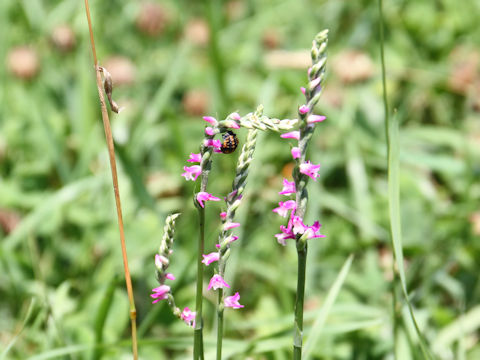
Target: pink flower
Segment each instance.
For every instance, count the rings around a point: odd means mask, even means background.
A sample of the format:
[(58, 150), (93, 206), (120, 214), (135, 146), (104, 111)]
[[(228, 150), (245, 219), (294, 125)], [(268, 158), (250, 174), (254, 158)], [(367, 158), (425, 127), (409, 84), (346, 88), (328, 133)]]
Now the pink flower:
[(287, 234), (283, 233), (277, 233), (279, 234), (275, 234), (276, 239), (277, 237), (277, 242), (282, 245), (285, 246), (286, 246), (286, 242), (285, 240), (290, 238)]
[(241, 224), (239, 223), (229, 222), (224, 225), (224, 230), (228, 230), (241, 226)]
[(235, 113), (232, 113), (227, 117), (232, 119), (238, 121), (242, 118), (241, 117), (238, 113), (234, 112)]
[(166, 279), (174, 281), (172, 280), (175, 280), (175, 276), (171, 273), (166, 273), (165, 276)]
[(296, 209), (296, 202), (293, 200), (289, 200), (285, 202), (279, 202), (279, 207), (276, 208), (271, 211), (275, 212), (282, 217), (286, 217), (288, 215), (288, 211)]
[(325, 120), (326, 118), (325, 116), (312, 114), (308, 116), (307, 121), (308, 124), (312, 124), (317, 122), (321, 122)]
[(206, 127), (205, 129), (205, 133), (210, 136), (216, 135), (215, 134), (215, 130), (211, 127)]
[(207, 288), (207, 290), (210, 290), (212, 287), (215, 291), (216, 290), (219, 288), (223, 288), (225, 287), (230, 288), (230, 287), (219, 274), (215, 274), (211, 279)]
[(281, 192), (279, 192), (279, 194), (284, 195), (288, 195), (296, 192), (295, 185), (294, 181), (290, 182), (286, 179), (283, 179), (283, 188)]
[(203, 263), (207, 266), (211, 264), (211, 263), (219, 260), (219, 256), (220, 256), (218, 252), (213, 252), (211, 253), (206, 255), (202, 255), (203, 257), (202, 263)]
[(227, 213), (225, 212), (221, 212), (220, 215), (221, 220), (225, 220), (227, 215)]
[(150, 296), (155, 299), (152, 303), (152, 304), (156, 303), (161, 300), (166, 299), (167, 299), (168, 295), (168, 294), (170, 291), (170, 287), (167, 285), (162, 285), (158, 287), (153, 289), (152, 290), (153, 293)]
[(295, 235), (293, 233), (291, 229), (291, 225), (288, 225), (290, 226), (286, 228), (285, 226), (281, 225), (280, 227), (281, 233), (277, 234), (275, 234), (275, 236), (277, 239), (278, 243), (284, 246), (286, 245), (286, 244), (285, 240), (290, 239), (295, 239)]
[(231, 243), (237, 240), (239, 237), (234, 235), (230, 235), (227, 239), (228, 242)]
[(198, 202), (202, 208), (204, 208), (204, 204), (203, 201), (220, 201), (220, 199), (206, 192), (199, 192), (196, 197)]
[(182, 173), (182, 177), (183, 175), (187, 181), (190, 180), (195, 181), (201, 173), (201, 167), (198, 165), (194, 165), (189, 167), (185, 166), (184, 167), (184, 173)]
[(310, 108), (306, 105), (301, 105), (299, 108), (299, 113), (303, 115), (309, 112), (310, 110)]
[(306, 91), (305, 87), (300, 87), (300, 89), (303, 95), (304, 94), (305, 96)]
[(312, 164), (309, 160), (308, 162), (300, 164), (300, 173), (307, 175), (315, 181), (319, 176), (318, 172), (320, 168), (320, 164), (318, 165)]
[(211, 125), (216, 126), (218, 125), (218, 121), (213, 117), (209, 116), (204, 116), (203, 119), (204, 120), (211, 124)]
[(293, 159), (297, 159), (300, 158), (301, 154), (300, 148), (298, 147), (293, 147), (291, 150), (291, 152)]
[(304, 232), (309, 228), (303, 222), (302, 218), (301, 218), (298, 216), (293, 216), (293, 219), (292, 217), (291, 222), (293, 226), (293, 233), (296, 234), (304, 234)]
[(220, 149), (221, 145), (222, 147), (222, 142), (220, 140), (210, 139), (206, 139), (205, 142), (205, 146), (214, 146), (212, 147)]
[(318, 77), (316, 78), (310, 82), (310, 88), (314, 89), (317, 88), (317, 87), (320, 83), (322, 78)]
[(208, 147), (213, 147), (215, 151), (216, 150), (220, 151), (220, 150), (222, 143), (220, 140), (214, 139), (207, 139), (204, 141), (204, 145)]
[[(237, 240), (238, 240), (239, 237), (234, 235), (231, 235), (225, 240), (229, 243), (231, 243)], [(215, 244), (215, 247), (219, 249), (221, 248), (221, 244)]]
[(188, 158), (187, 162), (196, 162), (200, 163), (201, 161), (201, 155), (200, 153), (196, 154), (197, 153), (191, 153), (189, 159)]
[(285, 138), (285, 139), (289, 138), (299, 140), (300, 136), (300, 132), (298, 131), (293, 131), (291, 132), (285, 133), (280, 135), (281, 138)]
[(300, 234), (307, 238), (307, 239), (318, 238), (322, 238), (326, 236), (319, 233), (319, 232), (321, 225), (317, 220), (312, 226), (308, 226), (303, 223), (303, 219), (297, 216), (293, 216), (290, 223), (289, 222), (289, 227), (293, 225), (293, 234)]
[(226, 120), (224, 123), (225, 126), (229, 128), (235, 129), (239, 129), (240, 128), (239, 124), (235, 121), (231, 120)]
[(309, 239), (314, 238), (322, 238), (326, 236), (319, 233), (319, 232), (321, 225), (317, 220), (312, 226), (309, 226), (305, 233), (307, 234), (307, 238)]
[(165, 257), (161, 255), (157, 254), (155, 256), (155, 264), (156, 268), (161, 269), (162, 269), (164, 265), (169, 265), (169, 260)]
[(195, 327), (195, 322), (196, 312), (192, 312), (188, 307), (185, 307), (180, 316), (181, 318), (187, 325)]
[(238, 192), (238, 190), (234, 190), (228, 194), (227, 195), (224, 199), (226, 201), (232, 201), (237, 194)]
[(239, 292), (237, 292), (232, 296), (227, 297), (224, 299), (224, 303), (225, 307), (230, 307), (234, 309), (242, 308), (245, 306), (243, 305), (242, 305), (238, 302), (240, 298)]

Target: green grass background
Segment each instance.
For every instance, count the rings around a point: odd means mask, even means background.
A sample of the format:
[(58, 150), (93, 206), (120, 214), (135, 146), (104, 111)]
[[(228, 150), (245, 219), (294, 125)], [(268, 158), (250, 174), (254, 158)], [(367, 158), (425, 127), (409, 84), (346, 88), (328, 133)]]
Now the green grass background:
[[(221, 118), (233, 110), (245, 115), (261, 103), (270, 117), (293, 118), (303, 99), (298, 87), (306, 84), (305, 69), (272, 69), (266, 61), (269, 51), (262, 42), (265, 33), (274, 32), (280, 40), (277, 48), (288, 51), (307, 50), (315, 33), (325, 28), (330, 29), (325, 97), (320, 100), (317, 112), (328, 116), (318, 127), (310, 146), (310, 160), (322, 164), (320, 181), (310, 183), (307, 223), (319, 219), (328, 238), (310, 241), (306, 286), (306, 338), (312, 359), (392, 359), (423, 359), (419, 344), (400, 286), (391, 284), (392, 252), (389, 230), (387, 164), (379, 50), (377, 1), (293, 0), (238, 1), (237, 13), (231, 15), (231, 2), (162, 1), (171, 16), (162, 35), (151, 38), (139, 31), (135, 22), (142, 2), (116, 0), (90, 3), (99, 61), (117, 54), (129, 58), (137, 71), (133, 85), (114, 88), (114, 98), (128, 107), (122, 114), (112, 116), (128, 250), (138, 315), (140, 358), (145, 359), (189, 359), (194, 332), (173, 317), (165, 304), (152, 305), (148, 294), (155, 283), (153, 258), (161, 240), (164, 217), (171, 212), (181, 210), (170, 270), (178, 277), (173, 286), (178, 306), (194, 308), (195, 252), (198, 219), (191, 199), (195, 184), (185, 182), (180, 175), (190, 152), (197, 152), (206, 122), (186, 112), (182, 100), (191, 89), (204, 89), (210, 96), (206, 114)], [(128, 304), (126, 295), (112, 187), (82, 1), (4, 0), (0, 1), (0, 53), (3, 60), (14, 46), (29, 45), (39, 53), (41, 71), (29, 82), (14, 77), (3, 62), (0, 68), (0, 209), (19, 213), (21, 220), (12, 232), (0, 232), (0, 353), (6, 359), (130, 359)], [(473, 1), (384, 1), (386, 67), (390, 107), (400, 127), (398, 139), (400, 202), (406, 282), (416, 318), (429, 350), (439, 359), (479, 359), (480, 351), (479, 229), (475, 231), (473, 214), (480, 211), (480, 78), (478, 64), (470, 85), (464, 92), (453, 91), (450, 85), (467, 56), (451, 56), (455, 48), (468, 53), (480, 53), (480, 3)], [(227, 269), (227, 280), (241, 295), (242, 310), (226, 310), (225, 359), (290, 359), (296, 279), (296, 254), (293, 244), (281, 248), (273, 236), (283, 222), (272, 210), (280, 199), (281, 181), (291, 161), (288, 142), (271, 132), (260, 136), (245, 198), (238, 215), (241, 226)], [(352, 49), (363, 51), (373, 60), (373, 75), (363, 82), (345, 83), (333, 69), (337, 55)], [(215, 158), (209, 189), (221, 198), (230, 189), (237, 154)], [(209, 19), (219, 49), (192, 44), (181, 35), (191, 18)], [(49, 39), (54, 27), (68, 23), (77, 37), (74, 51), (59, 53)], [(206, 358), (213, 359), (215, 295), (205, 294)], [(218, 233), (220, 204), (212, 203), (207, 211), (207, 249), (211, 252)], [(351, 254), (355, 254), (348, 273), (341, 273), (342, 268)], [(341, 100), (338, 107), (331, 103), (332, 95)], [(247, 132), (241, 130), (237, 132), (241, 142)], [(223, 77), (225, 94), (218, 92)]]

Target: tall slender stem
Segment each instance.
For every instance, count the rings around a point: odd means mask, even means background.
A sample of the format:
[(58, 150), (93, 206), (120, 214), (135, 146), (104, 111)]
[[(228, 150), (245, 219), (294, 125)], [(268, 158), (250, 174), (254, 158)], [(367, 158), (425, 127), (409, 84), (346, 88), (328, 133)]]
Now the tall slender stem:
[[(387, 151), (387, 165), (388, 167), (391, 149), (390, 144), (390, 137), (389, 133), (390, 129), (389, 113), (388, 98), (386, 82), (386, 70), (384, 50), (384, 31), (383, 8), (383, 0), (378, 0), (379, 20), (380, 48), (382, 83), (384, 111), (385, 125), (385, 132)], [(395, 260), (392, 263), (392, 268), (393, 280), (391, 285), (392, 297), (392, 312), (393, 330), (394, 352), (397, 349), (398, 335), (401, 319), (401, 312), (397, 305), (397, 292), (399, 280)]]
[(380, 19), (379, 20), (380, 44), (381, 67), (382, 71), (382, 77), (383, 99), (384, 106), (385, 124), (385, 132), (387, 147), (387, 152), (389, 148), (389, 132), (388, 134), (389, 126), (389, 113), (387, 93), (386, 78), (385, 62), (384, 49), (384, 35), (383, 12), (383, 0), (378, 1)]
[(199, 216), (199, 231), (197, 259), (197, 268), (196, 291), (196, 317), (194, 333), (194, 360), (202, 359), (204, 358), (203, 351), (203, 321), (202, 316), (203, 294), (203, 273), (202, 254), (204, 254), (204, 243), (205, 239), (204, 235), (205, 229), (205, 209), (198, 206)]
[[(313, 134), (315, 127), (308, 123), (309, 116), (313, 114), (314, 108), (318, 101), (322, 91), (322, 83), (325, 77), (326, 57), (326, 51), (328, 39), (328, 29), (316, 34), (311, 51), (312, 61), (312, 66), (308, 71), (309, 83), (305, 93), (307, 112), (299, 111), (299, 137), (298, 146), (300, 151), (300, 155), (296, 162), (296, 165), (293, 171), (293, 177), (295, 182), (296, 196), (296, 204), (295, 215), (303, 220), (306, 212), (308, 198), (307, 184), (309, 177), (300, 172), (300, 164), (305, 164), (308, 144)], [(297, 256), (298, 260), (297, 289), (294, 314), (294, 360), (299, 360), (302, 358), (303, 334), (303, 312), (305, 288), (307, 250), (307, 238), (301, 234), (296, 234), (296, 240)]]
[[(194, 339), (193, 360), (204, 359), (203, 338), (203, 320), (202, 316), (203, 300), (203, 277), (204, 271), (202, 261), (202, 254), (204, 254), (205, 240), (205, 208), (200, 206), (196, 198), (195, 197), (194, 202), (199, 212), (199, 235), (198, 242), (197, 265), (196, 294), (196, 313), (194, 335)], [(201, 147), (202, 159), (200, 165), (202, 170), (201, 173), (201, 178), (200, 191), (205, 193), (208, 183), (208, 178), (211, 167), (212, 158), (211, 157), (213, 151), (211, 147), (205, 146), (205, 141)], [(211, 136), (206, 136), (205, 140), (213, 138)]]
[[(307, 249), (307, 242), (305, 242), (303, 248), (299, 249), (297, 247), (298, 261), (297, 290), (296, 295), (295, 307), (294, 332), (294, 360), (298, 360), (302, 358), (302, 348), (303, 326), (303, 315), (304, 301), (305, 285), (306, 271)], [(302, 244), (298, 243), (297, 246)]]
[(116, 207), (123, 261), (125, 277), (130, 309), (129, 311), (131, 322), (132, 344), (133, 356), (134, 360), (138, 359), (136, 328), (136, 310), (134, 301), (132, 285), (125, 243), (124, 227), (119, 190), (113, 139), (110, 124), (108, 113), (103, 92), (101, 76), (96, 53), (92, 24), (90, 13), (88, 0), (85, 0), (85, 7), (89, 30), (93, 57), (96, 74), (96, 80), (100, 103), (103, 123), (108, 150)]
[(219, 289), (218, 295), (217, 314), (217, 347), (216, 360), (221, 360), (222, 358), (223, 335), (223, 325), (224, 311), (223, 298), (224, 294), (223, 289)]
[[(247, 182), (248, 173), (253, 158), (256, 145), (258, 129), (249, 129), (246, 141), (242, 148), (242, 151), (238, 159), (237, 164), (235, 177), (233, 181), (231, 193), (226, 196), (226, 215), (223, 221), (223, 228), (219, 236), (219, 245), (218, 274), (223, 278), (225, 274), (226, 263), (230, 255), (230, 242), (231, 230), (227, 226), (228, 223), (233, 223), (236, 211), (241, 204)], [(217, 315), (217, 352), (216, 359), (221, 360), (222, 356), (224, 316), (224, 292), (221, 287), (218, 292)], [(258, 120), (263, 114), (263, 108), (258, 108), (254, 115)]]

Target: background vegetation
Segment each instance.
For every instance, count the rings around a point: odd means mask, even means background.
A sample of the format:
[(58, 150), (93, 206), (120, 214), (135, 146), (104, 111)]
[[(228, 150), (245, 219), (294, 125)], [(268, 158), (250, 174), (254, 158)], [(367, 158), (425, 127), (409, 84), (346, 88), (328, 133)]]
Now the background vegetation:
[[(159, 245), (165, 215), (181, 209), (171, 270), (177, 277), (174, 290), (179, 306), (194, 306), (194, 254), (197, 220), (191, 197), (195, 187), (180, 176), (188, 154), (197, 151), (203, 134), (202, 114), (222, 117), (236, 109), (243, 115), (262, 103), (268, 116), (292, 118), (303, 99), (298, 87), (305, 84), (311, 38), (321, 29), (330, 28), (327, 79), (318, 112), (328, 117), (318, 128), (309, 151), (313, 162), (322, 164), (320, 181), (310, 183), (309, 222), (320, 218), (326, 238), (310, 242), (306, 303), (307, 337), (313, 320), (324, 315), (325, 296), (350, 253), (355, 255), (353, 264), (315, 344), (313, 359), (390, 359), (421, 359), (421, 353), (404, 303), (399, 295), (396, 315), (392, 317), (392, 262), (387, 203), (386, 148), (379, 59), (378, 12), (376, 1), (292, 0), (164, 1), (149, 5), (139, 1), (92, 1), (91, 6), (100, 64), (108, 68), (117, 84), (113, 95), (127, 110), (112, 117), (118, 159), (127, 243), (138, 314), (141, 359), (189, 358), (193, 331), (173, 317), (165, 304), (152, 305), (148, 294), (155, 285), (153, 256)], [(130, 359), (128, 308), (108, 161), (94, 80), (83, 1), (1, 0), (0, 5), (0, 54), (5, 61), (0, 68), (0, 345), (3, 351), (11, 344), (7, 359), (87, 358)], [(447, 0), (385, 1), (387, 80), (391, 105), (400, 124), (401, 212), (407, 282), (418, 321), (431, 351), (440, 359), (478, 359), (480, 355), (479, 333), (480, 185), (480, 53), (479, 2)], [(261, 135), (240, 217), (243, 225), (233, 250), (227, 277), (241, 293), (244, 310), (227, 310), (225, 355), (240, 359), (286, 359), (290, 357), (296, 270), (295, 248), (278, 246), (273, 236), (282, 222), (272, 211), (281, 197), (277, 194), (292, 165), (288, 144), (276, 134)], [(224, 196), (230, 187), (237, 154), (217, 158), (209, 187), (216, 196)], [(210, 251), (218, 233), (218, 214), (221, 204), (211, 203), (207, 212), (207, 236)], [(205, 309), (207, 350), (213, 336), (214, 298), (208, 294)], [(246, 132), (238, 131), (241, 142)]]

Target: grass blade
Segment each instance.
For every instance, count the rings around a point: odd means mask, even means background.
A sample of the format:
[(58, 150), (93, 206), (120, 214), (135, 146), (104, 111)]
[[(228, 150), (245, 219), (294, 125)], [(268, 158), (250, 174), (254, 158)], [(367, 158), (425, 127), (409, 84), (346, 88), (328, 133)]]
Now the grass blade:
[(0, 356), (0, 360), (6, 359), (5, 358), (9, 351), (13, 346), (23, 331), (26, 325), (29, 321), (33, 313), (33, 311), (36, 302), (34, 297), (31, 299), (25, 318), (20, 329), (11, 340), (4, 350)]
[(320, 340), (320, 336), (324, 326), (327, 318), (332, 309), (333, 305), (344, 282), (348, 273), (353, 260), (353, 255), (350, 255), (342, 267), (342, 268), (332, 286), (328, 292), (326, 298), (324, 305), (322, 306), (317, 315), (309, 336), (304, 348), (303, 356), (307, 359), (309, 359), (314, 347)]
[[(380, 47), (381, 55), (383, 98), (385, 114), (385, 126), (386, 132), (387, 154), (388, 180), (388, 201), (389, 207), (390, 229), (394, 255), (403, 294), (409, 310), (409, 312), (417, 334), (422, 352), (426, 359), (433, 359), (425, 343), (424, 337), (420, 330), (414, 314), (413, 307), (408, 296), (403, 258), (403, 251), (401, 231), (400, 198), (399, 171), (399, 159), (400, 155), (399, 140), (399, 127), (397, 117), (393, 117), (391, 123), (389, 120), (389, 111), (386, 81), (385, 56), (384, 55), (383, 1), (379, 0)], [(395, 298), (395, 287), (392, 294)], [(396, 319), (395, 312), (393, 318)]]

